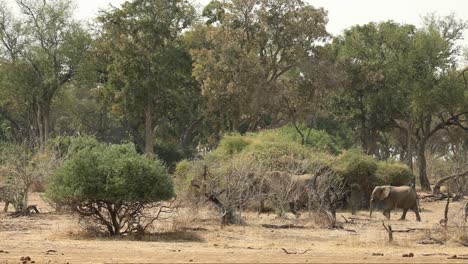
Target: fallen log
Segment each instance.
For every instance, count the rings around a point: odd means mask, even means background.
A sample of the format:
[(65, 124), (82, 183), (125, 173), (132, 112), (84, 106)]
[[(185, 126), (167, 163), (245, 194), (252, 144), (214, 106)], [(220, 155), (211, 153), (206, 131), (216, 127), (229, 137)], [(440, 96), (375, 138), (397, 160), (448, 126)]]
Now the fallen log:
[(308, 249), (302, 252), (290, 252), (288, 251), (284, 248), (281, 249), (287, 254), (304, 254), (308, 252), (309, 251), (311, 250), (309, 249)]
[(466, 171), (464, 172), (455, 174), (441, 178), (438, 182), (434, 185), (433, 192), (434, 195), (438, 195), (440, 192), (440, 188), (443, 183), (451, 179), (453, 179), (459, 177), (464, 177), (468, 176), (468, 171)]
[(13, 217), (28, 216), (32, 215), (33, 214), (40, 214), (40, 212), (37, 207), (37, 205), (30, 205), (25, 208), (25, 209), (11, 213), (10, 216)]
[(423, 254), (420, 255), (424, 256), (447, 256), (450, 254), (444, 253), (427, 253)]
[(280, 225), (266, 224), (262, 224), (262, 227), (266, 228), (277, 229), (293, 229), (291, 228), (302, 229), (306, 227), (302, 226), (299, 226), (291, 224)]

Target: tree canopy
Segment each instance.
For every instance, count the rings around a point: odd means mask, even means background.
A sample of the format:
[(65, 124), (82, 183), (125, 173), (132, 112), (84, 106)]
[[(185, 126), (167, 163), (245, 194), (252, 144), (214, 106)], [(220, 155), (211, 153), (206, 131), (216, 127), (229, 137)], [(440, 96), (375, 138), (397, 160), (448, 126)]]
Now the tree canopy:
[[(134, 143), (138, 153), (156, 154), (172, 172), (179, 160), (195, 157), (200, 152), (216, 148), (223, 138), (231, 133), (245, 134), (285, 128), (300, 145), (319, 147), (336, 155), (349, 148), (360, 148), (364, 153), (382, 161), (402, 161), (416, 174), (423, 189), (429, 189), (431, 180), (460, 169), (467, 154), (468, 108), (468, 71), (461, 58), (466, 55), (458, 44), (468, 23), (453, 16), (440, 17), (435, 14), (425, 15), (420, 26), (387, 21), (349, 26), (341, 35), (333, 36), (326, 31), (328, 20), (327, 11), (304, 0), (245, 0), (211, 1), (199, 12), (188, 0), (133, 0), (102, 11), (91, 27), (73, 18), (74, 7), (72, 0), (16, 0), (19, 13), (13, 13), (5, 0), (0, 2), (0, 141), (28, 146), (32, 151), (44, 151), (52, 137), (91, 135), (105, 143)], [(453, 160), (451, 169), (442, 171), (434, 165)]]

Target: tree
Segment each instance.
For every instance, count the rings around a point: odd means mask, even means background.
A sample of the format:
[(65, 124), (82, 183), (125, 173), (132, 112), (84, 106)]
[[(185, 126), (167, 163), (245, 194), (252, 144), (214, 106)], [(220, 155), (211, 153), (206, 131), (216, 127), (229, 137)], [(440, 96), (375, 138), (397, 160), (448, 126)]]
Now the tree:
[(460, 72), (456, 70), (456, 57), (459, 51), (455, 43), (465, 26), (464, 22), (456, 20), (452, 15), (443, 19), (432, 17), (427, 18), (425, 27), (418, 29), (410, 25), (400, 25), (390, 22), (353, 27), (335, 41), (338, 60), (346, 70), (347, 77), (343, 83), (344, 90), (335, 96), (332, 111), (352, 126), (360, 139), (363, 148), (366, 152), (382, 159), (388, 158), (395, 149), (401, 149), (398, 153), (392, 155), (406, 161), (412, 169), (414, 151), (417, 155), (420, 182), (423, 189), (430, 189), (430, 183), (427, 176), (425, 152), (429, 139), (444, 128), (456, 126), (466, 130), (467, 101), (466, 94), (466, 87), (462, 80)]
[[(100, 16), (99, 20), (102, 24), (101, 41), (105, 42), (108, 53), (111, 58), (109, 68), (109, 79), (108, 86), (119, 110), (131, 131), (136, 142), (144, 141), (144, 152), (154, 154), (153, 135), (154, 128), (153, 121), (155, 111), (164, 116), (165, 113), (160, 111), (165, 105), (166, 100), (170, 99), (171, 90), (176, 89), (181, 83), (180, 75), (177, 69), (181, 54), (178, 50), (180, 45), (179, 38), (183, 30), (190, 26), (194, 17), (194, 8), (185, 0), (158, 1), (140, 0), (123, 3), (120, 9), (116, 8)], [(141, 124), (144, 124), (145, 135), (144, 140), (140, 140), (139, 130)]]
[[(9, 88), (14, 91), (14, 95), (27, 95), (19, 99), (27, 102), (29, 109), (33, 114), (33, 122), (39, 143), (42, 148), (49, 138), (51, 124), (50, 115), (52, 102), (57, 92), (69, 83), (80, 69), (83, 55), (89, 47), (90, 36), (79, 24), (72, 19), (72, 2), (68, 0), (34, 1), (28, 0), (18, 0), (17, 3), (22, 15), (22, 19), (14, 18), (2, 4), (0, 15), (0, 35), (2, 39), (3, 49), (8, 56), (4, 56), (5, 64), (20, 71), (9, 71), (9, 77), (15, 80)], [(17, 90), (23, 90), (19, 94)]]
[(281, 91), (291, 82), (287, 75), (297, 70), (299, 63), (312, 55), (318, 42), (328, 37), (325, 27), (327, 21), (324, 9), (317, 9), (300, 0), (289, 1), (279, 0), (265, 0), (261, 1), (241, 0), (239, 1), (212, 1), (203, 12), (207, 15), (208, 25), (196, 29), (203, 35), (206, 45), (197, 49), (193, 49), (194, 65), (193, 75), (201, 83), (202, 93), (206, 100), (209, 107), (208, 111), (218, 119), (220, 130), (237, 131), (250, 131), (276, 123), (281, 117), (282, 112), (278, 106), (281, 101)]
[(68, 205), (83, 218), (88, 219), (97, 225), (96, 230), (111, 235), (123, 235), (145, 230), (155, 219), (146, 210), (159, 206), (158, 202), (172, 198), (174, 194), (172, 182), (165, 168), (159, 160), (138, 154), (132, 144), (125, 145), (100, 145), (92, 147), (85, 147), (70, 158), (51, 178), (46, 194), (52, 201), (63, 204)]
[(393, 127), (393, 118), (397, 118), (402, 115), (400, 111), (403, 107), (405, 95), (400, 88), (405, 81), (406, 65), (403, 60), (407, 55), (406, 51), (411, 42), (415, 27), (410, 25), (400, 25), (393, 22), (384, 22), (379, 24), (371, 23), (361, 26), (355, 26), (345, 31), (344, 35), (335, 39), (333, 44), (336, 51), (337, 61), (345, 72), (346, 77), (341, 83), (342, 89), (332, 97), (331, 111), (342, 120), (347, 122), (354, 130), (365, 153), (382, 158), (386, 157), (379, 148), (379, 143), (383, 134), (390, 131)]
[(411, 81), (407, 87), (409, 102), (406, 102), (406, 114), (412, 122), (412, 130), (416, 144), (420, 183), (423, 189), (427, 190), (431, 189), (426, 169), (426, 153), (428, 141), (441, 130), (448, 127), (458, 127), (468, 132), (467, 120), (468, 114), (468, 95), (466, 91), (468, 88), (461, 77), (461, 73), (456, 70), (457, 63), (456, 58), (459, 53), (459, 49), (455, 42), (462, 37), (462, 31), (468, 26), (465, 22), (457, 20), (453, 15), (441, 18), (432, 15), (425, 17), (425, 27), (419, 30), (415, 35), (408, 58), (411, 66), (409, 70)]

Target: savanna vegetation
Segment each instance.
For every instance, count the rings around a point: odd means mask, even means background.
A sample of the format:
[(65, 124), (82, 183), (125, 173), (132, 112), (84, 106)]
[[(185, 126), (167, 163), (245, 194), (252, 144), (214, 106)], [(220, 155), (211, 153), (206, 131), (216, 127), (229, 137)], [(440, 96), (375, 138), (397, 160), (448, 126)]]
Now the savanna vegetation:
[(83, 227), (98, 234), (121, 235), (143, 234), (165, 213), (171, 213), (174, 208), (216, 208), (223, 225), (245, 223), (244, 212), (273, 212), (284, 219), (290, 212), (298, 216), (307, 211), (325, 227), (338, 228), (337, 211), (344, 210), (357, 211), (369, 208), (369, 198), (376, 185), (412, 185), (419, 190), (429, 191), (441, 178), (458, 200), (468, 193), (468, 69), (464, 61), (468, 59), (468, 51), (459, 46), (468, 22), (455, 16), (426, 15), (419, 26), (388, 21), (351, 26), (340, 35), (332, 36), (326, 29), (328, 21), (327, 11), (304, 0), (214, 0), (199, 11), (187, 0), (134, 0), (103, 10), (90, 25), (73, 18), (74, 6), (71, 0), (15, 1), (18, 13), (5, 1), (0, 0), (0, 182), (11, 190), (15, 211), (27, 213), (30, 193), (41, 192), (45, 201), (57, 208), (77, 213)]

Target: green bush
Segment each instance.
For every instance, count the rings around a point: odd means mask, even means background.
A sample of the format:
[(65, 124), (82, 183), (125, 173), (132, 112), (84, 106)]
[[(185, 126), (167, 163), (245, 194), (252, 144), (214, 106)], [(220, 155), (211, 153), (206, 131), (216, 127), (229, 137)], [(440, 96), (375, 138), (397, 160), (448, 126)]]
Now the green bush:
[(59, 136), (51, 139), (47, 142), (47, 150), (59, 158), (68, 158), (79, 152), (81, 150), (85, 148), (90, 148), (95, 147), (100, 145), (96, 138), (91, 136)]
[(192, 171), (192, 164), (190, 161), (186, 160), (181, 160), (183, 161), (178, 162), (175, 168), (174, 175), (174, 182), (176, 191), (178, 194), (187, 191), (190, 185), (190, 182), (193, 178)]
[(364, 154), (358, 150), (351, 150), (346, 152), (339, 156), (337, 160), (332, 165), (334, 171), (338, 173), (342, 176), (345, 181), (350, 184), (355, 183), (365, 183), (369, 182), (369, 185), (375, 182), (375, 173), (377, 169), (377, 164), (375, 160), (370, 156)]
[(155, 140), (155, 152), (158, 158), (160, 158), (172, 172), (178, 161), (182, 160), (185, 155), (181, 149), (179, 147), (177, 143), (168, 141), (166, 140)]
[(414, 176), (410, 169), (405, 165), (393, 162), (387, 162), (383, 161), (378, 163), (378, 166), (375, 174), (376, 174), (378, 185), (387, 185), (398, 186), (411, 184), (414, 178)]
[[(377, 183), (375, 175), (377, 168), (377, 162), (370, 156), (365, 155), (361, 151), (357, 150), (351, 150), (344, 153), (338, 157), (336, 161), (332, 163), (332, 168), (334, 172), (341, 176), (345, 184), (349, 187), (358, 185), (362, 196), (362, 200), (367, 201), (373, 189)], [(367, 207), (367, 204), (362, 205)]]
[[(312, 129), (309, 136), (307, 141), (305, 143), (306, 147), (316, 151), (327, 152), (333, 154), (339, 154), (341, 150), (339, 144), (336, 144), (337, 140), (326, 132), (322, 130), (316, 130)], [(286, 142), (300, 144), (302, 140), (301, 137), (297, 131), (293, 126), (285, 126), (280, 128), (269, 130), (265, 130), (258, 134), (258, 138), (267, 138), (271, 137)], [(304, 135), (307, 135), (309, 129), (304, 126), (300, 126), (299, 128)]]
[(242, 136), (239, 134), (231, 134), (224, 136), (224, 137), (219, 144), (218, 148), (216, 149), (216, 153), (220, 155), (225, 156), (227, 157), (240, 152), (246, 148), (251, 142), (247, 136)]
[(133, 145), (129, 144), (121, 145), (108, 145), (100, 144), (90, 148), (84, 148), (73, 155), (51, 178), (45, 195), (53, 201), (70, 206), (84, 218), (92, 219), (97, 225), (103, 227), (100, 231), (113, 235), (126, 234), (135, 231), (142, 226), (140, 222), (144, 219), (143, 214), (146, 207), (156, 202), (172, 198), (174, 194), (172, 182), (165, 168), (160, 161), (137, 153)]

